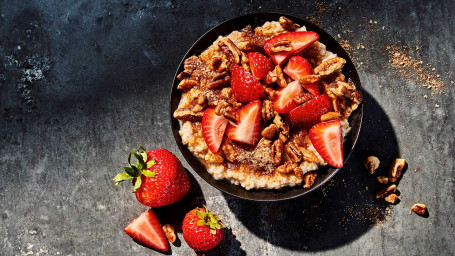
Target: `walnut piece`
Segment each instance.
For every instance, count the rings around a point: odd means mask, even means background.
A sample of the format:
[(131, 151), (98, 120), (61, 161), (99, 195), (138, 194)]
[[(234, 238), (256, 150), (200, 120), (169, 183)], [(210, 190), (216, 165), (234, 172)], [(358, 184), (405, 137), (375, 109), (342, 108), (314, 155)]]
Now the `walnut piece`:
[(341, 114), (337, 112), (329, 112), (321, 116), (321, 122), (325, 122), (327, 121), (339, 119), (341, 118)]
[(290, 142), (286, 145), (285, 150), (287, 154), (291, 160), (291, 161), (296, 162), (300, 162), (302, 159), (302, 154), (299, 149), (297, 145), (294, 144), (296, 143)]
[(312, 93), (308, 93), (302, 92), (304, 93), (300, 93), (293, 98), (293, 101), (298, 104), (299, 104), (299, 105), (304, 103), (313, 98), (314, 98), (314, 95), (310, 94)]
[(176, 237), (174, 227), (169, 224), (165, 224), (162, 228), (166, 237), (169, 241), (169, 242), (174, 243), (176, 241)]
[(303, 188), (309, 189), (314, 183), (317, 177), (317, 172), (313, 171), (311, 171), (306, 173), (305, 173), (303, 177)]
[(384, 176), (378, 176), (377, 179), (379, 183), (384, 184), (388, 184), (388, 178)]
[(218, 45), (229, 60), (237, 64), (240, 63), (241, 59), (241, 52), (235, 44), (228, 38), (224, 38), (224, 39), (218, 42)]
[[(276, 82), (280, 87), (286, 87), (287, 85), (286, 79), (284, 77), (283, 71), (279, 65), (276, 65), (273, 71), (269, 71), (268, 75), (267, 75), (266, 80), (269, 80), (265, 82), (268, 84), (270, 84), (270, 81)], [(268, 77), (270, 77), (270, 79), (267, 78)]]
[(318, 75), (304, 75), (299, 78), (299, 83), (303, 85), (305, 84), (309, 84), (317, 82), (320, 80), (320, 76)]
[(274, 124), (270, 124), (269, 126), (264, 129), (261, 133), (262, 136), (269, 139), (272, 139), (278, 131), (278, 129), (276, 125)]
[(270, 88), (267, 88), (266, 86), (265, 91), (267, 95), (268, 95), (271, 100), (274, 100), (277, 96), (278, 98), (278, 92)]
[(336, 58), (331, 58), (324, 61), (314, 69), (314, 73), (322, 76), (326, 76), (331, 74), (338, 70), (339, 70), (343, 67), (346, 62), (346, 60), (342, 58), (338, 57), (334, 57)]
[(276, 139), (272, 146), (271, 152), (271, 156), (273, 160), (273, 164), (276, 166), (277, 166), (281, 163), (282, 159), (283, 146), (283, 142), (282, 141), (278, 139), (277, 141)]
[(289, 125), (282, 119), (280, 115), (276, 115), (273, 121), (273, 122), (279, 129), (283, 134), (288, 135), (289, 133)]
[(262, 111), (262, 117), (265, 122), (269, 121), (277, 115), (277, 112), (274, 110), (272, 101), (268, 100), (264, 100), (263, 102)]
[(275, 42), (270, 48), (270, 52), (271, 54), (275, 54), (283, 52), (288, 52), (292, 50), (291, 43), (291, 41), (287, 40), (280, 40), (282, 41)]
[(417, 214), (421, 216), (425, 215), (427, 209), (425, 204), (419, 203), (417, 203), (412, 206), (412, 211), (413, 211)]
[(395, 159), (390, 168), (388, 178), (390, 182), (396, 182), (399, 178), (401, 175), (401, 171), (402, 171), (404, 167), (406, 162), (405, 159), (401, 159), (397, 158), (398, 159)]
[(379, 167), (380, 163), (379, 159), (376, 157), (374, 156), (370, 156), (366, 158), (364, 162), (364, 165), (367, 170), (369, 170), (370, 174), (373, 174), (378, 167)]
[(391, 194), (385, 197), (385, 201), (391, 203), (391, 204), (395, 204), (398, 198), (398, 196), (394, 193)]
[(289, 19), (283, 16), (282, 15), (279, 19), (279, 22), (280, 24), (283, 28), (284, 29), (288, 31), (294, 31), (300, 27), (299, 25), (293, 22)]
[(396, 185), (393, 184), (389, 186), (380, 191), (376, 194), (376, 198), (384, 198), (393, 193), (396, 192)]

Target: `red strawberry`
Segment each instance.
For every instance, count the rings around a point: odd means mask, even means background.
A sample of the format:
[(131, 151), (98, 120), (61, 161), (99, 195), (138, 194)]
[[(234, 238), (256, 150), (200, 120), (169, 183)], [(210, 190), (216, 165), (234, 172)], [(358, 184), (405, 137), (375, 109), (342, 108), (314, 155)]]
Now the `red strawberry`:
[[(319, 35), (317, 33), (310, 31), (299, 31), (297, 32), (291, 32), (283, 33), (273, 37), (266, 42), (264, 46), (265, 53), (272, 59), (272, 62), (276, 65), (281, 65), (291, 57), (298, 54), (302, 51), (307, 47), (319, 39)], [(290, 45), (292, 49), (291, 51), (285, 51), (274, 54), (271, 51), (271, 47), (276, 43), (285, 40), (290, 41)]]
[[(124, 168), (126, 172), (119, 174), (113, 179), (117, 184), (122, 181), (131, 179), (133, 181), (134, 189), (138, 201), (143, 204), (152, 207), (157, 207), (169, 205), (178, 201), (184, 197), (188, 192), (190, 188), (190, 181), (186, 172), (178, 158), (168, 150), (164, 149), (159, 149), (151, 150), (147, 152), (141, 146), (140, 151), (132, 152), (137, 160), (137, 165), (131, 165)], [(130, 162), (131, 152), (127, 160)]]
[(330, 121), (319, 123), (312, 127), (309, 132), (309, 136), (311, 141), (313, 145), (317, 151), (326, 162), (330, 165), (337, 168), (342, 168), (344, 159), (343, 148), (343, 139), (341, 125), (340, 120), (333, 120)]
[(205, 209), (199, 208), (194, 209), (187, 213), (183, 221), (182, 228), (183, 232), (183, 236), (186, 242), (190, 247), (196, 251), (205, 251), (210, 250), (217, 246), (222, 240), (224, 236), (224, 230), (226, 226), (221, 222), (219, 216), (214, 214), (205, 207), (203, 208)]
[(273, 68), (274, 68), (272, 63), (267, 57), (262, 54), (258, 52), (250, 52), (247, 54), (249, 60), (251, 72), (253, 75), (257, 80), (261, 80), (266, 77), (266, 76), (268, 72), (273, 70)]
[(237, 112), (239, 119), (238, 123), (236, 125), (230, 124), (228, 125), (226, 133), (229, 139), (247, 144), (254, 145), (258, 141), (260, 136), (261, 112), (261, 101), (257, 100), (241, 108)]
[(204, 139), (208, 147), (212, 153), (216, 154), (220, 147), (226, 128), (228, 121), (223, 115), (219, 116), (215, 114), (215, 109), (211, 108), (205, 110), (202, 120), (202, 130)]
[(324, 114), (331, 111), (332, 109), (331, 99), (328, 95), (324, 94), (316, 97), (306, 102), (294, 109), (289, 112), (289, 116), (291, 124), (297, 126), (310, 127), (319, 122), (320, 122), (320, 117)]
[(169, 248), (168, 242), (162, 229), (161, 225), (153, 211), (150, 209), (141, 214), (141, 215), (129, 223), (123, 231), (130, 236), (133, 240), (143, 245), (154, 249), (161, 252), (168, 252)]
[(286, 85), (288, 86), (279, 90), (278, 91), (278, 97), (274, 100), (273, 105), (274, 109), (279, 113), (286, 113), (297, 107), (299, 105), (293, 100), (295, 96), (296, 96), (302, 92), (303, 92), (303, 90), (298, 81), (294, 81)]
[[(288, 63), (283, 70), (287, 75), (288, 75), (294, 80), (298, 81), (301, 76), (309, 75), (314, 74), (313, 68), (311, 66), (308, 61), (304, 58), (300, 56), (293, 56), (288, 62)], [(303, 87), (315, 96), (316, 96), (320, 95), (319, 88), (317, 83), (310, 83), (312, 84), (308, 84), (302, 85)]]
[(254, 100), (259, 98), (263, 95), (265, 91), (263, 87), (259, 81), (249, 72), (239, 65), (234, 64), (230, 66), (231, 76), (231, 87), (235, 98), (239, 101), (243, 103), (248, 103)]

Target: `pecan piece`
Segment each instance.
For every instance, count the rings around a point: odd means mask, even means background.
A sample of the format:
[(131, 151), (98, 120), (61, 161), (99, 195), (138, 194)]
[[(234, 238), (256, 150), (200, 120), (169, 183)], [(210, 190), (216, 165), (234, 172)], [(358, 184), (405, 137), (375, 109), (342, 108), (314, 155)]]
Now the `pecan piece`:
[(291, 173), (295, 169), (297, 168), (297, 164), (289, 162), (286, 162), (286, 163), (276, 168), (276, 171), (280, 173), (285, 174)]
[(389, 186), (380, 191), (376, 194), (376, 198), (384, 198), (391, 194), (396, 192), (396, 185), (393, 184)]
[(320, 80), (320, 76), (318, 75), (304, 75), (299, 78), (299, 83), (303, 85), (305, 84), (309, 84), (317, 82)]
[(178, 85), (177, 89), (183, 90), (186, 91), (194, 87), (199, 85), (199, 82), (197, 80), (191, 79), (183, 79)]
[(280, 40), (282, 41), (275, 42), (270, 48), (270, 52), (271, 54), (275, 54), (283, 52), (288, 52), (292, 50), (291, 43), (289, 40)]
[(269, 121), (277, 115), (277, 112), (274, 110), (272, 101), (268, 100), (264, 100), (262, 108), (262, 117), (265, 122)]
[(427, 210), (426, 205), (421, 203), (417, 203), (412, 206), (412, 211), (413, 211), (417, 214), (421, 216), (425, 215), (425, 214)]
[(222, 58), (218, 57), (213, 57), (211, 60), (211, 66), (213, 70), (218, 71), (220, 67), (222, 62)]
[(284, 134), (281, 132), (279, 134), (279, 138), (284, 144), (289, 138), (289, 136)]
[(182, 79), (188, 78), (192, 75), (191, 74), (189, 71), (185, 70), (181, 72), (177, 77), (179, 80), (184, 80)]
[(239, 119), (237, 112), (238, 111), (231, 110), (233, 111), (229, 111), (225, 113), (224, 112), (224, 117), (230, 121), (236, 124), (238, 123)]
[(289, 19), (283, 16), (282, 15), (279, 19), (279, 22), (280, 24), (283, 28), (284, 29), (288, 31), (294, 31), (300, 27), (299, 25), (293, 22)]
[(285, 150), (287, 154), (291, 160), (291, 161), (296, 162), (300, 162), (302, 159), (302, 154), (299, 149), (293, 142), (290, 142), (286, 145)]
[(228, 71), (224, 71), (214, 76), (213, 81), (209, 83), (205, 86), (209, 89), (212, 89), (220, 87), (230, 83), (230, 77), (227, 72)]
[(277, 80), (277, 76), (275, 72), (273, 71), (269, 71), (267, 74), (267, 75), (264, 80), (264, 84), (271, 84), (276, 82)]
[(313, 152), (309, 150), (304, 147), (300, 147), (299, 149), (302, 154), (304, 162), (305, 161), (311, 162), (313, 163), (317, 163), (319, 161), (317, 157)]
[(165, 224), (162, 228), (166, 237), (169, 241), (169, 242), (174, 243), (176, 241), (176, 237), (174, 227), (169, 224)]
[(282, 141), (278, 139), (273, 144), (271, 150), (271, 156), (273, 160), (273, 164), (276, 166), (277, 166), (281, 163), (282, 159), (283, 146), (283, 142)]
[(272, 139), (278, 131), (278, 129), (276, 125), (274, 124), (270, 124), (269, 126), (264, 129), (261, 133), (262, 136), (269, 139)]
[(237, 64), (240, 63), (241, 59), (241, 52), (235, 44), (228, 38), (224, 38), (224, 39), (218, 42), (218, 45), (229, 60)]
[(268, 95), (271, 100), (273, 100), (278, 96), (278, 92), (270, 88), (267, 88), (266, 86), (265, 91), (267, 95)]
[(190, 57), (184, 61), (184, 69), (189, 72), (192, 73), (201, 63), (201, 62), (197, 56), (192, 56)]
[(317, 177), (317, 172), (313, 171), (311, 171), (306, 173), (305, 173), (303, 177), (303, 188), (309, 189), (314, 183)]
[(391, 204), (395, 204), (396, 203), (398, 198), (397, 194), (393, 193), (385, 197), (385, 201), (391, 203)]
[(280, 115), (276, 115), (273, 121), (273, 122), (280, 130), (283, 134), (288, 135), (289, 133), (289, 125), (284, 121), (282, 119)]
[(198, 112), (196, 113), (190, 110), (186, 109), (178, 109), (173, 113), (174, 118), (184, 121), (199, 121), (201, 120), (203, 116), (203, 112)]
[(302, 104), (315, 97), (310, 93), (304, 93), (306, 92), (302, 93), (301, 93), (297, 95), (293, 98), (294, 102), (300, 105), (301, 104)]
[(346, 60), (342, 58), (338, 57), (334, 57), (336, 58), (331, 58), (324, 61), (314, 69), (314, 73), (322, 76), (326, 76), (329, 75), (342, 68), (346, 62)]
[(366, 158), (364, 162), (364, 165), (367, 170), (369, 170), (370, 174), (373, 174), (378, 167), (379, 167), (380, 163), (379, 159), (376, 157), (374, 156), (370, 156)]
[(277, 65), (274, 70), (274, 71), (276, 75), (276, 83), (281, 87), (286, 87), (287, 85), (287, 83), (284, 77), (283, 72), (280, 66), (278, 65)]
[(377, 179), (379, 183), (384, 184), (388, 184), (388, 178), (384, 176), (378, 176)]
[(333, 120), (339, 119), (341, 118), (341, 114), (337, 112), (329, 112), (321, 116), (321, 122), (323, 122)]
[(403, 169), (406, 163), (405, 159), (401, 159), (397, 158), (398, 159), (395, 159), (390, 168), (389, 171), (388, 180), (389, 178), (390, 182), (396, 182), (399, 178), (401, 176), (401, 172)]

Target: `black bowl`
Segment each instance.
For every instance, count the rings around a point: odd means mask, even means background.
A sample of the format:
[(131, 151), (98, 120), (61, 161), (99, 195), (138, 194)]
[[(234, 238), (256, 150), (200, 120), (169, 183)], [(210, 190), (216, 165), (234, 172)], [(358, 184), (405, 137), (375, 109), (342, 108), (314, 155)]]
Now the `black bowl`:
[[(314, 185), (309, 189), (305, 189), (299, 186), (291, 188), (285, 188), (277, 190), (247, 190), (239, 185), (235, 185), (225, 180), (215, 180), (212, 176), (201, 163), (188, 149), (182, 142), (181, 137), (178, 132), (180, 128), (178, 120), (172, 117), (173, 113), (177, 108), (182, 92), (176, 88), (179, 82), (177, 75), (183, 71), (183, 66), (184, 60), (193, 55), (198, 55), (207, 48), (221, 35), (226, 35), (235, 30), (240, 30), (248, 25), (255, 27), (260, 26), (267, 21), (278, 21), (280, 16), (285, 16), (297, 23), (306, 27), (308, 31), (313, 31), (319, 34), (319, 41), (326, 45), (327, 49), (335, 53), (346, 60), (346, 64), (343, 68), (343, 74), (353, 83), (361, 94), (361, 84), (356, 70), (351, 60), (346, 52), (336, 40), (321, 28), (307, 21), (288, 15), (277, 13), (256, 13), (235, 18), (224, 22), (208, 31), (196, 41), (183, 58), (176, 72), (174, 79), (170, 97), (170, 114), (172, 129), (175, 139), (184, 157), (194, 170), (207, 182), (216, 188), (226, 193), (245, 199), (260, 201), (274, 201), (294, 198), (308, 193), (316, 189), (333, 177), (340, 169), (327, 166), (318, 170), (318, 177)], [(352, 129), (344, 145), (345, 163), (352, 152), (357, 140), (362, 122), (363, 110), (363, 104), (361, 104), (357, 110), (350, 116), (350, 121)]]

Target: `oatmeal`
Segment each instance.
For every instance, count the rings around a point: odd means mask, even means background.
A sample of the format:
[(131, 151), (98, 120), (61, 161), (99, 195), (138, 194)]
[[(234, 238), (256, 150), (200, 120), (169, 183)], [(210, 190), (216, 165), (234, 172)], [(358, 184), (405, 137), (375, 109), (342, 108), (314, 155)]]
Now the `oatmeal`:
[(189, 57), (184, 63), (184, 71), (177, 76), (179, 80), (178, 89), (183, 91), (178, 108), (174, 113), (174, 117), (180, 121), (181, 127), (179, 132), (183, 143), (201, 162), (215, 179), (224, 179), (248, 189), (278, 189), (283, 187), (300, 185), (308, 189), (316, 181), (318, 168), (328, 164), (340, 168), (343, 163), (343, 151), (342, 142), (351, 129), (347, 119), (361, 102), (361, 97), (351, 82), (345, 80), (341, 70), (346, 61), (326, 49), (325, 45), (317, 41), (318, 35), (284, 17), (279, 21), (266, 22), (262, 26), (254, 28), (248, 26), (239, 31), (234, 31), (226, 36), (219, 36), (217, 40), (198, 56)]

